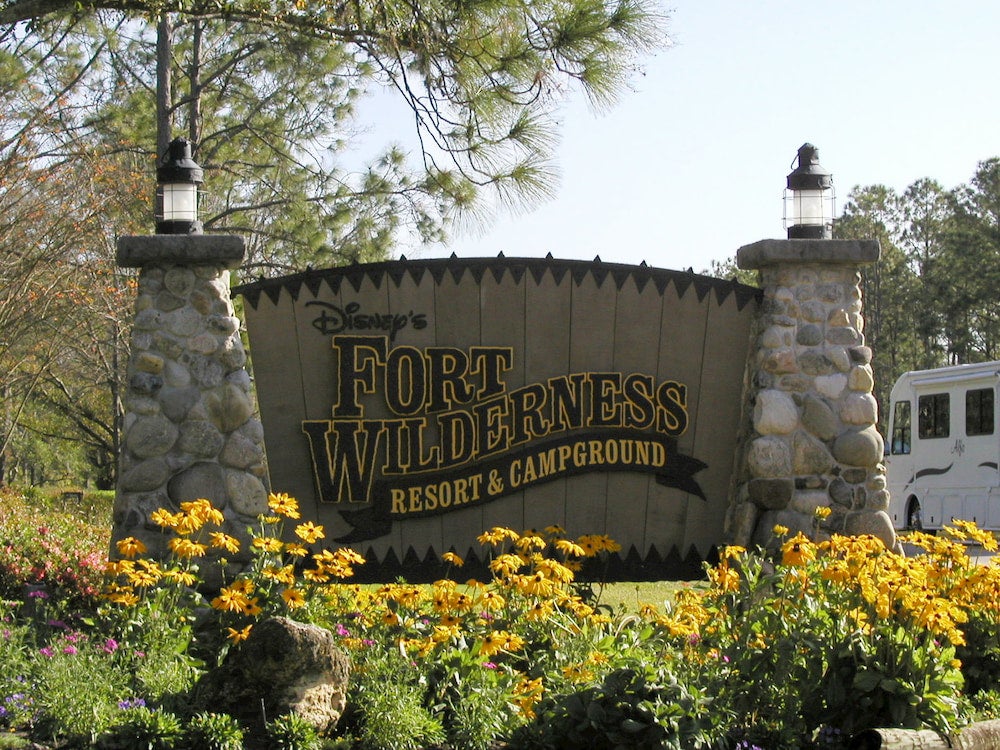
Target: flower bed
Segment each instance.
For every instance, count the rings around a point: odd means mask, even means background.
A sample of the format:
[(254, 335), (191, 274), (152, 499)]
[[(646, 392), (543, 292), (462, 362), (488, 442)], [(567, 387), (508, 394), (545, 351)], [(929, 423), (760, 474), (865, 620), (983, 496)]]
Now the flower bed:
[[(571, 540), (559, 527), (533, 533), (495, 528), (481, 535), (492, 579), (463, 581), (459, 556), (448, 554), (452, 575), (429, 586), (351, 584), (351, 576), (363, 562), (353, 551), (325, 549), (323, 527), (300, 520), (294, 499), (276, 493), (251, 536), (252, 565), (237, 572), (225, 562), (240, 542), (216, 530), (222, 515), (204, 500), (152, 516), (169, 538), (170, 559), (150, 560), (137, 539), (121, 540), (99, 600), (89, 574), (93, 548), (68, 549), (78, 532), (27, 534), (18, 511), (0, 516), (9, 567), (0, 655), (0, 723), (43, 741), (81, 747), (148, 748), (218, 747), (458, 748), (765, 748), (838, 747), (864, 728), (897, 727), (951, 732), (978, 716), (993, 716), (1000, 663), (1000, 574), (996, 565), (976, 565), (965, 553), (964, 540), (995, 547), (994, 539), (971, 524), (956, 523), (945, 538), (916, 534), (907, 541), (925, 553), (903, 559), (871, 538), (827, 537), (821, 510), (809, 535), (776, 528), (772, 554), (726, 547), (703, 587), (682, 589), (674, 601), (644, 604), (638, 612), (610, 611), (574, 580), (583, 560), (616, 550), (613, 540), (591, 535)], [(347, 711), (333, 737), (321, 738), (296, 716), (268, 717), (268, 737), (250, 737), (231, 718), (194, 711), (188, 698), (196, 678), (242, 644), (259, 620), (275, 613), (319, 625), (333, 632), (354, 662)], [(198, 592), (209, 566), (222, 587), (206, 595)], [(54, 575), (73, 560), (86, 561), (78, 575)]]

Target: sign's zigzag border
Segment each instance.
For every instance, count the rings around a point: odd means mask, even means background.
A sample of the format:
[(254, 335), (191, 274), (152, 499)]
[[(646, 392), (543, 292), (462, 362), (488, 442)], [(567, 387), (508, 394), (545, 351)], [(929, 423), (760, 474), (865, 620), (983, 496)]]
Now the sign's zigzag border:
[(677, 271), (641, 265), (606, 263), (597, 259), (593, 261), (563, 260), (551, 258), (508, 258), (501, 255), (496, 258), (458, 258), (453, 255), (449, 258), (387, 261), (306, 271), (288, 276), (259, 280), (234, 287), (231, 293), (241, 295), (256, 310), (262, 293), (277, 306), (282, 289), (287, 290), (293, 301), (297, 300), (303, 286), (316, 298), (324, 281), (334, 294), (340, 293), (345, 280), (357, 294), (366, 279), (378, 289), (387, 277), (398, 289), (407, 275), (419, 286), (428, 272), (439, 287), (449, 275), (457, 286), (468, 272), (478, 285), (488, 272), (499, 285), (507, 274), (519, 286), (529, 275), (538, 286), (549, 272), (557, 285), (561, 285), (568, 274), (579, 287), (588, 276), (592, 277), (599, 288), (611, 277), (619, 292), (630, 277), (640, 294), (651, 281), (661, 296), (671, 284), (680, 298), (693, 286), (699, 302), (703, 302), (706, 295), (714, 289), (717, 304), (722, 304), (733, 294), (740, 311), (751, 301), (759, 301), (762, 293), (760, 289), (733, 281), (696, 274), (691, 270)]
[[(673, 578), (684, 580), (700, 576), (704, 563), (718, 562), (718, 549), (713, 546), (702, 555), (694, 544), (689, 546), (687, 554), (682, 554), (679, 545), (673, 544), (666, 553), (661, 553), (654, 543), (643, 556), (634, 544), (624, 551), (609, 554), (597, 560), (584, 559), (585, 569), (578, 579), (584, 581), (607, 576), (607, 580), (626, 580), (623, 575), (629, 576), (627, 580), (661, 580)], [(359, 544), (351, 545), (368, 560), (365, 564), (355, 569), (354, 581), (361, 583), (383, 581), (387, 576), (404, 575), (410, 583), (429, 582), (442, 578), (449, 565), (441, 560), (441, 554), (431, 544), (422, 556), (412, 545), (408, 545), (401, 559), (394, 547), (379, 556), (370, 545), (364, 552)], [(452, 545), (446, 550), (457, 554), (465, 560), (460, 575), (485, 580), (491, 576), (488, 566), (489, 555), (480, 555), (476, 548), (470, 546), (463, 553)], [(588, 575), (587, 563), (593, 565), (592, 575)]]

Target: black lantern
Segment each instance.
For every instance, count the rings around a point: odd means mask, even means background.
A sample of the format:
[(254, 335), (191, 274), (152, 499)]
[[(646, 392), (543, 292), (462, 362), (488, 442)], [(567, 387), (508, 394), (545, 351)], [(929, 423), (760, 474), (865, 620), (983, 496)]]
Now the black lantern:
[(157, 188), (155, 214), (157, 234), (201, 234), (203, 227), (198, 218), (198, 186), (203, 183), (203, 169), (191, 158), (191, 143), (183, 138), (177, 138), (170, 143), (161, 163), (157, 170)]
[(810, 143), (805, 143), (798, 149), (797, 160), (798, 164), (787, 177), (787, 188), (784, 194), (785, 209), (784, 219), (788, 239), (831, 239), (834, 210), (834, 195), (832, 175), (819, 164), (818, 149)]

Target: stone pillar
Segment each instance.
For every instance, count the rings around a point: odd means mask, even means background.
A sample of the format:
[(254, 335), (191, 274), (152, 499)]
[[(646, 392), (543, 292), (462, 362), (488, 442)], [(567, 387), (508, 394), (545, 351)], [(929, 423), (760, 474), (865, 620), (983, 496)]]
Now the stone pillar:
[(240, 266), (245, 256), (243, 239), (235, 236), (191, 235), (156, 235), (120, 238), (118, 245), (118, 265), (140, 268), (127, 378), (126, 409), (117, 493), (113, 520), (115, 540), (131, 535), (143, 540), (154, 557), (166, 555), (167, 536), (148, 519), (158, 507), (177, 511), (181, 502), (206, 498), (225, 513), (225, 532), (246, 542), (246, 528), (268, 509), (262, 423), (256, 418), (246, 354), (240, 336), (240, 320), (234, 314), (229, 288), (229, 270)]
[(884, 442), (877, 429), (877, 404), (873, 395), (872, 350), (864, 344), (860, 266), (876, 261), (880, 252), (876, 241), (830, 240), (765, 240), (740, 248), (736, 259), (740, 268), (760, 271), (764, 297), (748, 363), (745, 390), (744, 434), (735, 479), (736, 486), (726, 525), (727, 538), (735, 544), (765, 546), (772, 538), (774, 524), (812, 533), (816, 507), (829, 507), (832, 513), (820, 524), (820, 533), (873, 534), (895, 549), (897, 539), (887, 512), (888, 495), (882, 462)]

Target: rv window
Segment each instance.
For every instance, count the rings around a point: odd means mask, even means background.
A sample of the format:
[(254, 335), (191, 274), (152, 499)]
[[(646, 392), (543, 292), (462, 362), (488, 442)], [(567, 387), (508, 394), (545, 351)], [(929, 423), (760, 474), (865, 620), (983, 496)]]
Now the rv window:
[(994, 433), (994, 392), (992, 388), (986, 388), (966, 391), (966, 434), (970, 436), (979, 435), (990, 435)]
[(910, 405), (910, 401), (899, 401), (894, 404), (891, 449), (891, 454), (909, 454), (911, 437)]
[(949, 437), (950, 431), (950, 401), (948, 393), (940, 393), (918, 397), (918, 434), (921, 439)]

